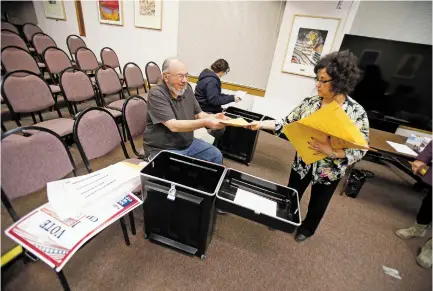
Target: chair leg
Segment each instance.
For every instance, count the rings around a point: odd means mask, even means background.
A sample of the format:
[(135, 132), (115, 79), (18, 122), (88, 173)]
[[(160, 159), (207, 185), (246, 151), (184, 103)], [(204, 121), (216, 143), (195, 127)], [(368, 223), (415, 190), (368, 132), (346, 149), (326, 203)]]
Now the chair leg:
[(34, 113), (31, 113), (31, 116), (34, 123), (35, 125), (37, 122), (37, 121), (35, 117)]
[(130, 246), (130, 242), (125, 222), (124, 217), (121, 217), (119, 221), (120, 221), (121, 226), (124, 237), (125, 243), (128, 246)]
[(59, 271), (61, 272), (56, 272), (58, 278), (62, 286), (63, 290), (68, 291), (70, 291), (71, 290), (64, 274), (63, 275), (63, 271)]
[(42, 121), (43, 123), (43, 118), (41, 113), (42, 112), (38, 111), (38, 115), (41, 123)]
[(132, 211), (128, 213), (130, 222), (131, 229), (131, 233), (134, 235), (136, 235), (136, 229), (134, 215)]

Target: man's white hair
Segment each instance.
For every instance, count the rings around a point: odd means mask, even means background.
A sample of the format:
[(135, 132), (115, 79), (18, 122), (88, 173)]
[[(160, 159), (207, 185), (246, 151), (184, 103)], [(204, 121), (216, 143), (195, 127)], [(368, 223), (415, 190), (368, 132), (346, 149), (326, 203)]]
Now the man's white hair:
[(170, 57), (166, 59), (165, 59), (162, 66), (162, 72), (167, 72), (169, 70), (170, 66), (173, 61), (177, 61), (183, 63), (178, 57)]

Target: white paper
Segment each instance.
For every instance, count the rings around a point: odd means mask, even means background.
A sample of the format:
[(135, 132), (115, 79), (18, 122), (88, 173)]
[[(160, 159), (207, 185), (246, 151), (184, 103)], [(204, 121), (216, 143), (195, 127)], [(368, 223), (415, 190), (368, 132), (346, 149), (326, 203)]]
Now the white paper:
[(234, 202), (237, 204), (255, 211), (255, 212), (260, 213), (266, 214), (270, 216), (276, 216), (277, 204), (276, 202), (265, 198), (250, 192), (238, 188)]
[(385, 273), (386, 274), (398, 279), (402, 279), (400, 275), (399, 276), (399, 271), (395, 269), (390, 268), (383, 265), (382, 266), (382, 267)]
[(130, 192), (140, 185), (140, 172), (137, 170), (120, 162), (98, 171), (93, 172), (89, 174), (72, 178), (47, 183), (47, 193), (50, 204), (60, 218), (65, 219), (65, 218), (77, 216), (88, 208), (94, 207), (94, 204), (99, 204), (117, 194), (121, 193)]
[(248, 92), (243, 91), (239, 91), (241, 90), (235, 92), (235, 96), (240, 97), (242, 99), (244, 98), (247, 93)]
[(407, 146), (407, 145), (396, 143), (389, 141), (386, 142), (398, 152), (414, 156), (416, 157), (418, 154)]

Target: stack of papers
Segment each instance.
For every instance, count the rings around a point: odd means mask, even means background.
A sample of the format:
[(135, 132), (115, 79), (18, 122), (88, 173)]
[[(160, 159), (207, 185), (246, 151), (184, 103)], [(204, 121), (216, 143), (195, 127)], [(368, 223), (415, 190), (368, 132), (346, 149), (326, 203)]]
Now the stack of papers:
[(95, 172), (82, 176), (51, 182), (47, 184), (47, 193), (50, 204), (59, 217), (63, 219), (76, 216), (97, 204), (103, 203), (106, 200), (110, 200), (112, 196), (121, 193), (127, 193), (133, 190), (140, 185), (140, 171), (121, 162)]
[(330, 136), (331, 144), (334, 149), (352, 148), (368, 150), (370, 149), (367, 142), (359, 129), (344, 111), (339, 104), (333, 101), (307, 117), (293, 123), (289, 124), (284, 127), (283, 132), (294, 146), (300, 156), (306, 164), (310, 164), (319, 160), (325, 159), (326, 155), (316, 152), (308, 147), (313, 137), (320, 142), (324, 143)]

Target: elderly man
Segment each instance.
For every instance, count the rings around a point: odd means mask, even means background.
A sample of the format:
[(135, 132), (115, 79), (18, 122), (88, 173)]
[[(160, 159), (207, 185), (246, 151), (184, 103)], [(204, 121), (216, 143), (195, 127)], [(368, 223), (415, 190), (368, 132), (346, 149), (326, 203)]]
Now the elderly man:
[(148, 100), (148, 110), (147, 127), (144, 133), (144, 149), (147, 157), (151, 158), (162, 150), (167, 150), (188, 156), (215, 163), (222, 164), (222, 154), (216, 147), (199, 139), (195, 139), (193, 135), (194, 130), (205, 127), (214, 130), (221, 129), (225, 126), (219, 120), (227, 118), (222, 114), (208, 114), (203, 112), (196, 100), (194, 93), (188, 83), (188, 73), (186, 65), (177, 58), (169, 58), (164, 61), (162, 68), (162, 82), (149, 91)]

